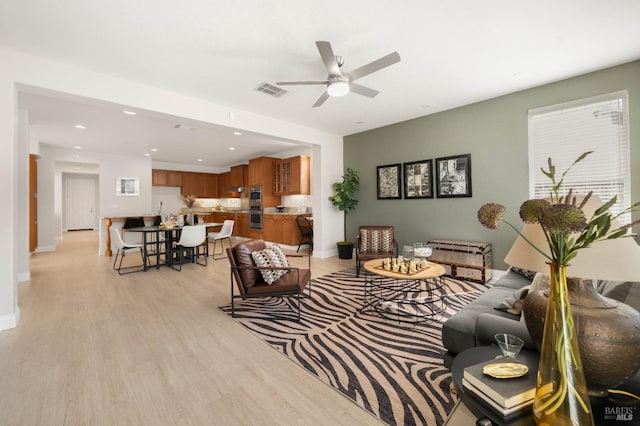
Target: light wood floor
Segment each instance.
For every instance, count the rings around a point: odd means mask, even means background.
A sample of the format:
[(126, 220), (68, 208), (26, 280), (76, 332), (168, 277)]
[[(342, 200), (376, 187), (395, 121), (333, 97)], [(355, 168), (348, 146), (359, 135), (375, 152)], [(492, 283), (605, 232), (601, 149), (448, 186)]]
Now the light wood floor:
[[(97, 256), (97, 233), (93, 231), (67, 232), (55, 252), (34, 254), (31, 259), (31, 282), (19, 284), (20, 323), (17, 328), (0, 333), (0, 425), (238, 425), (350, 425), (381, 424), (378, 420), (265, 344), (217, 308), (229, 302), (230, 289), (228, 260), (210, 261), (207, 267), (188, 264), (179, 272), (165, 268), (121, 276), (111, 269), (112, 258)], [(352, 266), (354, 262), (332, 258), (312, 261), (313, 275), (318, 276)]]

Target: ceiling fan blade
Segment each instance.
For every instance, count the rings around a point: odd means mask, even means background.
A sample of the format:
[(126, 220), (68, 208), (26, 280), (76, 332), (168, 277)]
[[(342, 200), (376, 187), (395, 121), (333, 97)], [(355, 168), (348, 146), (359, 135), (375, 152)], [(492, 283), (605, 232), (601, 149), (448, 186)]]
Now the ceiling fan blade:
[(339, 65), (336, 60), (336, 57), (329, 42), (323, 41), (316, 41), (316, 45), (320, 54), (326, 69), (330, 76), (342, 76)]
[(327, 91), (325, 90), (324, 92), (313, 105), (312, 107), (318, 107), (322, 105), (329, 97), (329, 95)]
[(326, 85), (329, 83), (326, 79), (325, 81), (300, 81), (280, 82), (276, 82), (276, 85), (318, 85), (322, 84)]
[(371, 98), (372, 98), (379, 94), (379, 91), (369, 88), (355, 83), (351, 83), (349, 84), (350, 90), (351, 92)]
[(384, 68), (394, 64), (400, 61), (400, 57), (397, 52), (393, 52), (370, 63), (362, 66), (348, 73), (350, 81), (354, 81), (358, 79), (380, 70)]

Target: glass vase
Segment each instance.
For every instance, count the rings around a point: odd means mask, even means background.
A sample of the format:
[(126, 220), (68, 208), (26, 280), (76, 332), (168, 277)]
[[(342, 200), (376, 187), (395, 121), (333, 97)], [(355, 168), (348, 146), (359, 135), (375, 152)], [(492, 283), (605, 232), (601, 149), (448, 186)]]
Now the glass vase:
[(537, 375), (536, 392), (533, 404), (533, 417), (536, 425), (570, 425), (581, 426), (594, 424), (582, 363), (579, 352), (578, 337), (576, 333), (567, 288), (566, 265), (550, 264), (550, 287)]

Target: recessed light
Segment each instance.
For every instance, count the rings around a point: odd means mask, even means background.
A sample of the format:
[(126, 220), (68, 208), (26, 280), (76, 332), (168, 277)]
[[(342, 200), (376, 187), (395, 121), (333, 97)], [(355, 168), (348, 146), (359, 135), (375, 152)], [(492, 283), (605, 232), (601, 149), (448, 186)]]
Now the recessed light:
[(82, 129), (83, 130), (87, 128), (83, 125), (81, 124), (77, 124), (73, 126), (75, 127), (74, 128), (78, 129)]
[(199, 158), (196, 160), (199, 162), (203, 162), (203, 159)]
[(82, 146), (74, 146), (73, 148), (77, 150), (81, 150), (82, 148)]
[(229, 147), (228, 150), (233, 151), (235, 150), (235, 147)]
[(156, 148), (151, 148), (151, 151), (154, 152), (158, 152), (158, 149)]
[(152, 155), (148, 153), (146, 153), (142, 154), (146, 157), (150, 157)]
[(233, 134), (237, 136), (243, 135), (242, 134), (242, 133), (238, 131), (234, 131)]
[(127, 115), (129, 115), (133, 116), (137, 114), (136, 112), (127, 110), (123, 110), (122, 112)]

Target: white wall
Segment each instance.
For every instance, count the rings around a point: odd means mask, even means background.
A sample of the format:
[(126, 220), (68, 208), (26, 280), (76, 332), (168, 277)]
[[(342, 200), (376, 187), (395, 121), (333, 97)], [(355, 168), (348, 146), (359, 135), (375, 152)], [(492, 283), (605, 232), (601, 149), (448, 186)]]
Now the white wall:
[[(62, 169), (57, 165), (64, 162), (73, 162), (99, 164), (99, 170), (97, 206), (98, 217), (115, 216), (145, 215), (153, 212), (152, 205), (151, 182), (151, 160), (146, 157), (117, 156), (41, 146), (38, 164), (38, 252), (54, 250), (56, 243), (62, 239), (62, 212), (63, 200)], [(140, 177), (140, 197), (125, 197), (116, 195), (116, 177), (135, 176)]]
[[(20, 262), (29, 256), (23, 248), (29, 236), (20, 227), (19, 216), (29, 214), (18, 187), (18, 177), (27, 172), (26, 149), (19, 153), (17, 135), (17, 90), (35, 91), (39, 88), (77, 95), (221, 125), (232, 125), (237, 129), (271, 135), (314, 145), (313, 191), (317, 254), (325, 254), (331, 245), (340, 238), (341, 216), (326, 200), (330, 193), (329, 183), (342, 173), (342, 137), (293, 123), (239, 110), (191, 97), (53, 61), (0, 46), (0, 147), (3, 153), (0, 157), (1, 196), (12, 208), (0, 209), (0, 233), (5, 237), (0, 240), (0, 299), (0, 330), (13, 327), (20, 318), (17, 300), (17, 276)], [(149, 163), (146, 176), (140, 171), (141, 182), (148, 180), (148, 200), (134, 206), (115, 199), (115, 195), (106, 195), (100, 206), (103, 215), (140, 214), (143, 209), (151, 209), (151, 167)], [(55, 198), (51, 195), (47, 212), (39, 212), (39, 217), (50, 222), (53, 231), (47, 238), (49, 243), (55, 244), (56, 229), (61, 229), (60, 217), (56, 217)], [(110, 181), (119, 173), (114, 170), (101, 177), (100, 192), (112, 186)], [(56, 176), (52, 165), (43, 167), (51, 176)], [(61, 179), (55, 178), (54, 187), (61, 184)], [(232, 111), (234, 119), (229, 118)], [(332, 159), (325, 162), (323, 158)]]

